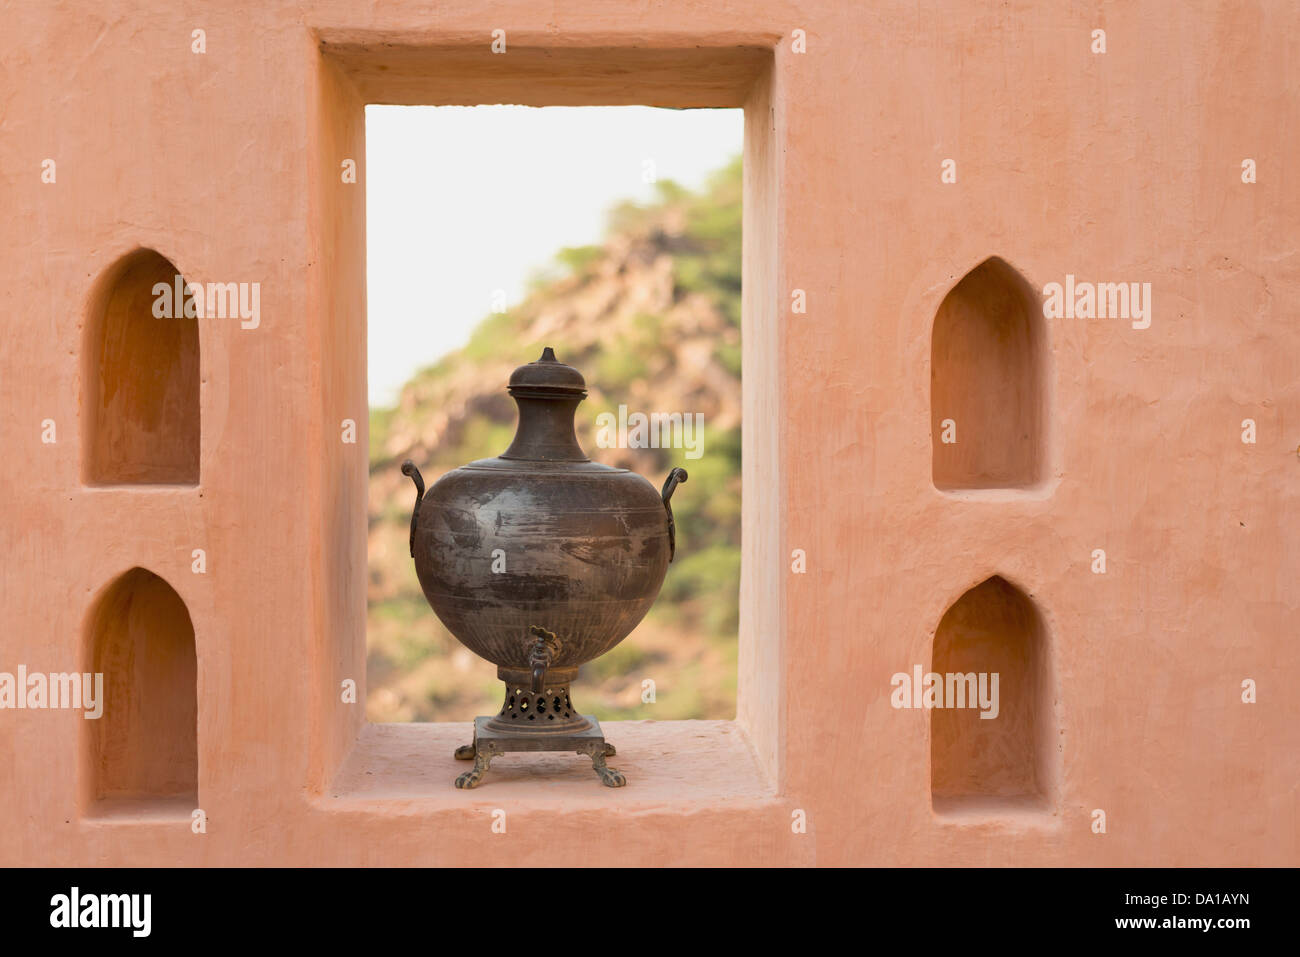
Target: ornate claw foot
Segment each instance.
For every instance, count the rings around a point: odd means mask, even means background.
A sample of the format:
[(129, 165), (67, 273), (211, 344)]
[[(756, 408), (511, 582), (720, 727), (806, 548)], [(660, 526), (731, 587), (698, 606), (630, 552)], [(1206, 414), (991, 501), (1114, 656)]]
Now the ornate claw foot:
[(460, 746), (455, 749), (454, 756), (456, 760), (471, 760), (475, 758), (476, 754), (476, 745), (472, 744)]
[(616, 755), (616, 751), (615, 746), (611, 743), (606, 742), (604, 747), (605, 747), (604, 753), (606, 757), (611, 757)]
[(455, 780), (455, 786), (459, 789), (471, 789), (477, 787), (488, 770), (493, 755), (489, 750), (475, 750), (474, 757), (474, 767), (470, 770), (459, 775)]
[[(592, 755), (593, 768), (605, 786), (613, 788), (622, 787), (626, 785), (626, 778), (622, 772), (607, 766), (605, 759), (608, 750), (602, 750)], [(609, 749), (610, 745), (605, 745), (605, 749)]]

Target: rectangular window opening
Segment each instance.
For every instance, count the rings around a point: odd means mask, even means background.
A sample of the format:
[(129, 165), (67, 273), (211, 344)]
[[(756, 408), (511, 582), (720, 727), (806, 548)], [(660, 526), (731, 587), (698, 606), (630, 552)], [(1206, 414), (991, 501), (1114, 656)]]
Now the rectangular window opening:
[(633, 470), (659, 489), (671, 468), (686, 468), (691, 478), (672, 496), (678, 547), (657, 600), (636, 628), (611, 650), (584, 665), (572, 688), (574, 707), (605, 722), (634, 719), (729, 721), (735, 717), (741, 550), (741, 237), (743, 110), (647, 107), (403, 106), (369, 104), (365, 115), (366, 262), (370, 468), (367, 545), (366, 716), (370, 722), (466, 722), (503, 708), (503, 686), (493, 665), (461, 644), (434, 614), (422, 592), (407, 545), (415, 490), (399, 467), (409, 457), (430, 486), (447, 470), (504, 452), (516, 431), (516, 407), (504, 388), (513, 368), (537, 359), (546, 345), (585, 376), (589, 395), (576, 409), (576, 434), (588, 459)]
[[(452, 753), (470, 742), (471, 718), (498, 713), (504, 700), (495, 667), (447, 635), (419, 590), (407, 544), (414, 488), (399, 467), (409, 455), (432, 483), (444, 470), (502, 452), (514, 434), (514, 404), (504, 389), (509, 372), (551, 348), (583, 373), (590, 396), (577, 409), (578, 438), (592, 461), (627, 463), (658, 491), (670, 467), (685, 467), (691, 478), (672, 496), (680, 547), (650, 616), (573, 683), (574, 708), (598, 718), (629, 786), (601, 788), (590, 762), (563, 752), (497, 757), (481, 786), (537, 807), (659, 806), (670, 794), (677, 806), (765, 807), (782, 786), (784, 736), (783, 499), (778, 338), (780, 115), (772, 37), (740, 33), (721, 45), (614, 46), (510, 47), (509, 62), (475, 47), (393, 35), (321, 30), (314, 130), (317, 144), (314, 295), (321, 360), (314, 379), (321, 407), (319, 565), (313, 569), (320, 683), (319, 716), (309, 775), (324, 810), (384, 814), (411, 798), (432, 809), (455, 807), (464, 797), (450, 782), (468, 766)], [(619, 448), (619, 404), (630, 413), (705, 413), (702, 450)], [(405, 147), (385, 148), (384, 119), (451, 121)], [(380, 247), (385, 202), (408, 235)], [(613, 413), (614, 447), (597, 442), (600, 412)], [(411, 373), (446, 380), (404, 391)], [(339, 424), (355, 420), (356, 440), (337, 442)], [(490, 126), (512, 115), (525, 125), (503, 131)], [(610, 239), (640, 227), (641, 239)]]

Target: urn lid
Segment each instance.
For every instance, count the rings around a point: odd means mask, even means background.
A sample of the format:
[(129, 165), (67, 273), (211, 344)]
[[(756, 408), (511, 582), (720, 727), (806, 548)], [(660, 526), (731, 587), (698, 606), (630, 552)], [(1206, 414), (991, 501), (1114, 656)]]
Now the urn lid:
[(585, 398), (587, 394), (585, 380), (578, 370), (557, 360), (552, 348), (547, 346), (538, 360), (519, 366), (510, 376), (508, 390), (511, 395), (535, 398)]

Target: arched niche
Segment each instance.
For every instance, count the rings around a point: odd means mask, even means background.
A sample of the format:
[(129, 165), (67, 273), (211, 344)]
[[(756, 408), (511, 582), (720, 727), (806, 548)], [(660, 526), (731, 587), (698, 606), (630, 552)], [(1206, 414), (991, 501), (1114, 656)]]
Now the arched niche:
[[(944, 707), (930, 708), (932, 804), (936, 812), (1005, 807), (1040, 808), (1049, 805), (1053, 789), (1054, 703), (1046, 628), (1036, 606), (1023, 592), (997, 575), (966, 591), (945, 613), (934, 635), (931, 672), (941, 678)], [(967, 706), (974, 677), (976, 707), (960, 707), (963, 684)], [(980, 701), (981, 674), (987, 694)], [(981, 707), (992, 700), (996, 707)], [(997, 717), (980, 717), (983, 711)]]
[[(184, 317), (184, 302), (175, 302), (178, 269), (156, 251), (140, 249), (120, 259), (101, 278), (95, 287), (85, 333), (83, 384), (84, 473), (87, 484), (198, 484), (200, 451), (200, 377), (198, 319)], [(167, 286), (170, 317), (155, 315), (156, 287)]]
[(1046, 469), (1046, 335), (1040, 300), (1023, 276), (1002, 259), (993, 256), (971, 270), (947, 294), (936, 313), (932, 327), (931, 371), (932, 465), (934, 486), (943, 491), (1031, 487), (1043, 480)]
[(91, 801), (183, 798), (190, 808), (197, 806), (197, 668), (194, 629), (185, 603), (165, 580), (139, 566), (120, 576), (99, 598), (90, 615), (88, 629), (88, 672), (103, 675), (103, 712), (97, 720), (87, 721), (89, 742), (90, 794)]

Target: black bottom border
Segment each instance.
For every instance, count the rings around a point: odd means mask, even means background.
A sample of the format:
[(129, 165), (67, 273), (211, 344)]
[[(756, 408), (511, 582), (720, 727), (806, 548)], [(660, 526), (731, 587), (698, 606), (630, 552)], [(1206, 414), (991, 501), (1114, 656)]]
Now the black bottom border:
[[(128, 941), (257, 940), (266, 928), (278, 927), (299, 943), (358, 941), (387, 947), (415, 932), (423, 942), (437, 934), (462, 945), (468, 928), (502, 929), (523, 946), (538, 931), (537, 946), (562, 926), (579, 935), (614, 933), (630, 946), (642, 932), (662, 942), (666, 933), (697, 941), (711, 936), (733, 945), (753, 937), (770, 947), (772, 930), (859, 935), (891, 930), (915, 936), (918, 944), (958, 941), (988, 943), (994, 935), (1054, 931), (1057, 940), (1130, 937), (1146, 941), (1230, 941), (1253, 931), (1286, 929), (1296, 881), (1295, 869), (922, 869), (710, 870), (622, 869), (600, 873), (568, 868), (524, 867), (512, 869), (11, 869), (0, 872), (0, 917), (8, 941), (35, 936)], [(123, 927), (85, 927), (84, 922), (114, 921)], [(143, 934), (145, 896), (148, 895), (148, 935)]]

